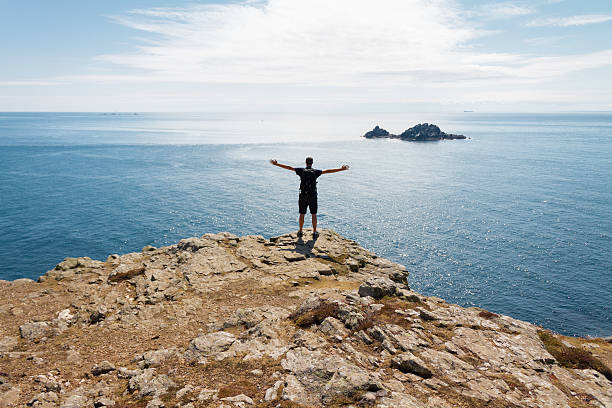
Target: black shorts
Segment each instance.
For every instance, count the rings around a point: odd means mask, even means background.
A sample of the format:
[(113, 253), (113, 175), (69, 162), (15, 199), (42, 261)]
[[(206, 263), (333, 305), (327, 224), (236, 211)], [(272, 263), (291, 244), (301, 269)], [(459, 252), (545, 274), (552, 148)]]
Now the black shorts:
[(310, 195), (300, 194), (298, 202), (299, 206), (299, 214), (305, 214), (308, 206), (311, 214), (316, 214), (318, 209), (317, 200), (317, 195)]

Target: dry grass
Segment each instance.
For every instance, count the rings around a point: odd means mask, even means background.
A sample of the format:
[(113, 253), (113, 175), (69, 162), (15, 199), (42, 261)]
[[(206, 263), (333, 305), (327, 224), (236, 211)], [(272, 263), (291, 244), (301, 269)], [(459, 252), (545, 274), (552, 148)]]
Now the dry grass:
[(378, 302), (384, 305), (380, 310), (369, 313), (359, 324), (353, 331), (357, 332), (361, 330), (366, 330), (376, 325), (380, 325), (393, 324), (408, 329), (411, 327), (411, 323), (403, 316), (394, 310), (398, 310), (413, 309), (420, 304), (416, 302), (409, 302), (390, 297), (385, 297)]
[(487, 319), (492, 319), (500, 316), (490, 311), (483, 310), (477, 315), (480, 317)]
[(315, 308), (300, 314), (299, 315), (297, 310), (288, 317), (295, 322), (295, 324), (301, 327), (309, 327), (315, 324), (319, 324), (328, 317), (337, 317), (338, 309), (338, 305), (334, 303), (326, 301), (322, 301), (320, 305)]
[(576, 369), (593, 369), (599, 372), (612, 382), (612, 370), (598, 359), (594, 357), (592, 353), (580, 347), (569, 347), (565, 345), (558, 339), (548, 331), (539, 330), (538, 335), (549, 353), (554, 357), (561, 366)]
[(571, 408), (585, 408), (594, 407), (588, 402), (593, 399), (595, 398), (588, 394), (578, 394), (572, 393), (572, 391), (560, 381), (557, 377), (550, 373), (549, 378), (552, 384), (561, 391), (568, 397), (568, 403)]

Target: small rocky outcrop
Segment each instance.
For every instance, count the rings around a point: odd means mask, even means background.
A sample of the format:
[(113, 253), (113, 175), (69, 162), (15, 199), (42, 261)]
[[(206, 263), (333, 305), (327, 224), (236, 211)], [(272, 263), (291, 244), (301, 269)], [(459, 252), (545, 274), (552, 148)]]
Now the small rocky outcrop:
[(408, 129), (398, 135), (392, 134), (376, 125), (373, 130), (364, 134), (363, 137), (368, 139), (383, 138), (398, 139), (408, 141), (434, 141), (443, 140), (466, 139), (466, 135), (450, 134), (441, 131), (439, 127), (433, 124), (423, 123)]
[(136, 253), (109, 256), (105, 262), (71, 257), (36, 281), (0, 282), (0, 407), (227, 407), (506, 407), (612, 407), (612, 344), (603, 339), (581, 339), (558, 336), (530, 324), (476, 308), (464, 308), (412, 291), (407, 282), (409, 274), (404, 267), (379, 257), (331, 230), (322, 230), (317, 240), (299, 239), (295, 233), (272, 237), (207, 234), (163, 248), (148, 247)]

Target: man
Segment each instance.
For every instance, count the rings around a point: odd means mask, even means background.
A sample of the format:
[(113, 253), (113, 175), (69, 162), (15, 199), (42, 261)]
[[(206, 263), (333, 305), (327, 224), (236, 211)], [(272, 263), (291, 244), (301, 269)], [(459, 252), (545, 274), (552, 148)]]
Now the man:
[(279, 163), (275, 160), (269, 160), (271, 164), (295, 172), (300, 178), (300, 193), (298, 202), (299, 206), (299, 226), (298, 237), (302, 237), (304, 220), (307, 208), (309, 208), (312, 217), (313, 235), (314, 240), (318, 237), (317, 229), (317, 200), (316, 179), (323, 174), (334, 173), (350, 169), (348, 165), (344, 165), (340, 168), (324, 170), (312, 169), (313, 157), (306, 157), (306, 168), (296, 168)]

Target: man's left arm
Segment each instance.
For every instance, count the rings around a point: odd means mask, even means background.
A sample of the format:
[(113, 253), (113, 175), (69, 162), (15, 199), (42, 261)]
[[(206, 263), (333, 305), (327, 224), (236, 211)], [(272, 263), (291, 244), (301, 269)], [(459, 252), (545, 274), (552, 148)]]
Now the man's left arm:
[(342, 167), (334, 169), (330, 169), (324, 170), (323, 169), (322, 174), (327, 174), (334, 173), (342, 171), (349, 170), (350, 167), (347, 165), (342, 165)]

